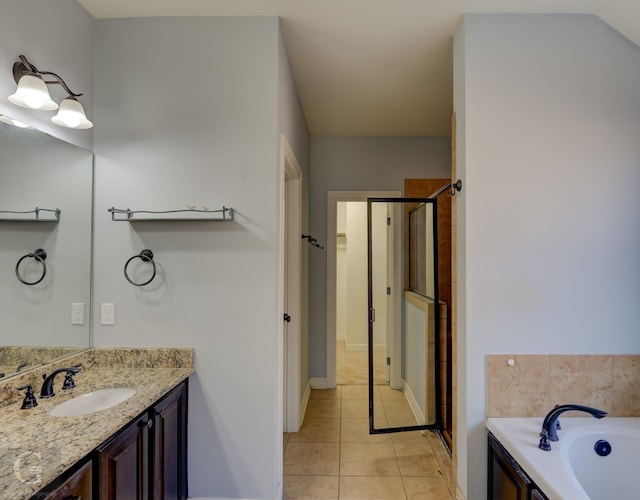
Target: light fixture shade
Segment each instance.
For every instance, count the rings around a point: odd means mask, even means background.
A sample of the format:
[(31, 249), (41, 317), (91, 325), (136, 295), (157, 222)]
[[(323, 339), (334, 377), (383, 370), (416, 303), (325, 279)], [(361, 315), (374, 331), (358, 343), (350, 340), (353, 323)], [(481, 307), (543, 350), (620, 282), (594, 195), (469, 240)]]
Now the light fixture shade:
[(19, 106), (32, 109), (45, 110), (54, 110), (59, 107), (51, 98), (45, 83), (40, 77), (34, 75), (26, 74), (20, 78), (16, 92), (12, 95), (8, 97), (9, 101)]
[(72, 97), (66, 97), (60, 104), (59, 110), (57, 114), (51, 118), (52, 122), (57, 125), (69, 128), (78, 129), (87, 129), (92, 127), (93, 123), (87, 119), (81, 103)]

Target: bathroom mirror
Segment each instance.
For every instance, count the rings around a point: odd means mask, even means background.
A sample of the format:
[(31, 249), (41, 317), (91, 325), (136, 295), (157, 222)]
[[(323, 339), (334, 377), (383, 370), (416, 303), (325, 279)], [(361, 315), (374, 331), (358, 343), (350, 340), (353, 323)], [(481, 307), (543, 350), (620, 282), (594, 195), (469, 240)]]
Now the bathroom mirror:
[[(0, 371), (5, 377), (88, 347), (90, 342), (90, 298), (93, 176), (93, 153), (32, 128), (23, 128), (10, 124), (10, 119), (0, 116), (0, 316)], [(33, 257), (40, 248), (46, 252), (46, 257)]]

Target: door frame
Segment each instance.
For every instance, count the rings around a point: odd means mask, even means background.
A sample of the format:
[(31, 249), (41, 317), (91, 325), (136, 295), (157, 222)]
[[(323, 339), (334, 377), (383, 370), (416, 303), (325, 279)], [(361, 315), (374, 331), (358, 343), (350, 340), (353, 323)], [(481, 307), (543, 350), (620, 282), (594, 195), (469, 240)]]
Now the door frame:
[[(281, 190), (280, 203), (280, 262), (282, 271), (279, 276), (280, 284), (280, 307), (282, 350), (283, 370), (282, 374), (283, 416), (283, 431), (288, 432), (298, 432), (302, 418), (302, 391), (301, 372), (302, 354), (301, 350), (302, 306), (302, 169), (286, 137), (281, 134), (280, 175), (280, 186)], [(288, 314), (292, 318), (285, 326), (284, 313)]]
[[(337, 202), (366, 202), (368, 198), (402, 198), (402, 191), (327, 191), (327, 234), (326, 238), (327, 244), (327, 284), (326, 291), (327, 295), (326, 308), (326, 388), (336, 388), (336, 344), (337, 340), (336, 323), (336, 300), (337, 240), (336, 236), (337, 228)], [(399, 257), (401, 249), (400, 243), (400, 224), (393, 224), (394, 234), (394, 256)], [(392, 285), (392, 296), (399, 295), (401, 291), (401, 273), (395, 273)], [(394, 324), (399, 332), (401, 328), (401, 316), (400, 311), (396, 312), (394, 306)], [(401, 349), (392, 344), (392, 358), (397, 358), (401, 353)], [(394, 371), (400, 371), (392, 369), (392, 382), (394, 378)], [(400, 365), (392, 362), (392, 367)]]

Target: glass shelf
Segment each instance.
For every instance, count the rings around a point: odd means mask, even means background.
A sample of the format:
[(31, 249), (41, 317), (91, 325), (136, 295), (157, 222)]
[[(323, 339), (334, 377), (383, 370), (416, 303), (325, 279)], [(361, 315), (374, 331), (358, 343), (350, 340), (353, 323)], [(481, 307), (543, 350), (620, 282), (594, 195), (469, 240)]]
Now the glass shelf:
[(0, 221), (5, 222), (52, 222), (56, 223), (59, 222), (61, 213), (60, 209), (48, 209), (36, 207), (34, 210), (26, 211), (20, 211), (0, 210)]
[(112, 216), (112, 221), (137, 222), (162, 221), (228, 221), (233, 220), (233, 209), (224, 206), (220, 210), (207, 210), (185, 209), (178, 210), (156, 211), (137, 210), (112, 208), (108, 209)]

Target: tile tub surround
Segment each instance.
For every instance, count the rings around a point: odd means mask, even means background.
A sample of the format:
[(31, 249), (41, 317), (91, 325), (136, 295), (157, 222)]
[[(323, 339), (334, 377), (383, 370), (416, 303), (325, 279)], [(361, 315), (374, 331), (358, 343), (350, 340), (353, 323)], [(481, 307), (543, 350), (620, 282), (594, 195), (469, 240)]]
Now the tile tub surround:
[[(608, 412), (610, 416), (623, 417), (640, 417), (640, 355), (514, 355), (487, 355), (486, 360), (487, 386), (487, 417), (542, 417), (554, 406), (558, 404), (574, 403), (599, 408)], [(514, 362), (513, 367), (507, 364), (511, 358)], [(567, 416), (581, 416), (577, 412)]]
[[(91, 349), (13, 378), (2, 383), (2, 392), (5, 396), (0, 411), (2, 426), (0, 442), (0, 498), (27, 498), (34, 494), (90, 452), (169, 391), (193, 373), (193, 352), (189, 349)], [(48, 415), (48, 411), (59, 404), (81, 394), (110, 387), (130, 387), (136, 389), (136, 393), (126, 401), (110, 408), (84, 416), (59, 418)], [(55, 381), (56, 395), (49, 399), (38, 399), (38, 406), (28, 410), (20, 410), (22, 396), (15, 391), (16, 384), (27, 383), (32, 384), (37, 397), (42, 382), (41, 373), (78, 363), (83, 362), (82, 370), (75, 376), (76, 388), (66, 391), (60, 390), (64, 377), (61, 373)], [(129, 355), (141, 363), (141, 367), (128, 367)], [(7, 397), (11, 388), (15, 394)], [(21, 477), (20, 470), (26, 471), (25, 476)]]

